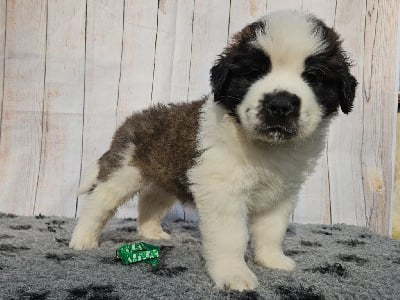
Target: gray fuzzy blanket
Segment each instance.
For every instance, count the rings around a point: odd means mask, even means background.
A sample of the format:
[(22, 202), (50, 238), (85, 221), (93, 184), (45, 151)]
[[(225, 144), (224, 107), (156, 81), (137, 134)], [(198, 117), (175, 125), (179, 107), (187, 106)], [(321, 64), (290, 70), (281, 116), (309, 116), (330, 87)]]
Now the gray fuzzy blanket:
[(200, 237), (196, 224), (180, 221), (164, 223), (164, 228), (173, 236), (172, 241), (152, 242), (161, 246), (161, 257), (158, 269), (142, 263), (125, 266), (115, 256), (116, 249), (124, 243), (141, 240), (137, 234), (134, 220), (124, 219), (115, 219), (108, 224), (102, 235), (100, 248), (94, 251), (80, 252), (70, 250), (67, 246), (75, 220), (71, 219), (39, 216), (35, 217), (19, 217), (0, 213), (0, 299), (7, 299), (400, 299), (400, 242), (374, 234), (364, 228), (341, 225), (328, 226), (322, 225), (304, 225), (294, 224), (289, 227), (284, 246), (285, 252), (297, 262), (297, 270), (292, 273), (265, 269), (255, 264), (250, 248), (247, 253), (246, 260), (259, 279), (260, 285), (255, 291), (241, 292), (223, 291), (215, 289), (212, 282), (206, 274), (201, 250)]

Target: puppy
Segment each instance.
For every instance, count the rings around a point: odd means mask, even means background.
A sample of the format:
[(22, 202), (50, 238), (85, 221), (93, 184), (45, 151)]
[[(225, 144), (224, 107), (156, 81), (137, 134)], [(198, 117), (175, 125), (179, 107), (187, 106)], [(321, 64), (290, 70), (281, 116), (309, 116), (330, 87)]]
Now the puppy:
[(250, 232), (253, 236), (255, 259), (260, 265), (271, 269), (293, 270), (296, 264), (281, 251), (290, 213), (294, 207), (298, 192), (307, 175), (311, 172), (319, 155), (324, 148), (324, 140), (330, 121), (340, 108), (346, 114), (351, 112), (357, 83), (349, 70), (350, 63), (342, 47), (338, 34), (314, 16), (291, 11), (270, 14), (247, 26), (234, 36), (217, 60), (211, 70), (212, 93), (200, 100), (188, 103), (157, 105), (129, 117), (115, 134), (110, 149), (98, 160), (96, 170), (82, 182), (81, 193), (87, 193), (89, 198), (72, 236), (70, 247), (79, 250), (96, 248), (101, 230), (120, 205), (136, 193), (140, 192), (138, 223), (139, 234), (148, 239), (168, 239), (169, 235), (162, 230), (160, 221), (177, 198), (184, 203), (194, 202), (198, 208), (200, 229), (208, 273), (219, 289), (224, 287), (236, 290), (254, 289), (258, 283), (256, 277), (245, 263), (244, 256)]

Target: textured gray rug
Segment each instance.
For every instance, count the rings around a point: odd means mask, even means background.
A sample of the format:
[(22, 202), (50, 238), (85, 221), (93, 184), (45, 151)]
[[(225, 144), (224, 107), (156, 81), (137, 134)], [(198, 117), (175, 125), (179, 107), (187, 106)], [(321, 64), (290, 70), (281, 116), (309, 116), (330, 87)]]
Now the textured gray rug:
[(75, 220), (62, 218), (32, 217), (17, 217), (0, 213), (0, 299), (221, 299), (400, 299), (400, 242), (376, 235), (363, 228), (339, 225), (330, 226), (318, 225), (291, 225), (288, 230), (284, 248), (287, 255), (291, 256), (297, 263), (297, 270), (292, 273), (268, 270), (258, 266), (253, 262), (251, 252), (247, 252), (247, 261), (259, 280), (261, 285), (254, 291), (242, 293), (216, 290), (205, 272), (198, 230), (196, 224), (181, 221), (165, 223), (164, 228), (174, 236), (171, 241), (158, 243), (161, 247), (161, 255), (160, 266), (156, 269), (143, 263), (126, 266), (115, 258), (115, 251), (121, 244), (139, 240), (134, 220), (117, 219), (108, 224), (101, 238), (102, 242), (98, 251), (78, 252), (70, 250), (67, 246)]

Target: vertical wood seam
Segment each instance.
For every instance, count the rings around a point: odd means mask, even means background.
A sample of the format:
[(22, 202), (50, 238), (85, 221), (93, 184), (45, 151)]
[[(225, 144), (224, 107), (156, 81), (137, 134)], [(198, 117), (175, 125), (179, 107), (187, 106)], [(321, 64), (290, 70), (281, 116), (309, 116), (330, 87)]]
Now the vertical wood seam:
[[(193, 43), (194, 18), (195, 12), (196, 0), (193, 0), (193, 10), (192, 14), (191, 31), (191, 43), (190, 56), (188, 72), (188, 80), (187, 91), (186, 102), (190, 101), (189, 100), (190, 81), (191, 68), (192, 62)], [(184, 206), (183, 208), (183, 220), (187, 220), (186, 217), (186, 211)]]
[[(365, 180), (363, 164), (364, 160), (363, 161), (364, 153), (364, 131), (365, 133), (364, 123), (362, 124), (361, 147), (360, 157), (361, 165), (361, 177), (364, 196), (363, 199), (364, 204), (365, 226), (369, 228), (372, 211), (368, 215), (367, 208), (367, 200), (365, 196)], [(367, 96), (365, 85), (365, 70), (363, 65), (362, 92), (362, 102), (364, 102), (364, 96), (368, 103), (370, 96), (370, 91), (372, 80), (372, 73), (373, 63), (371, 69), (369, 76), (369, 91)], [(363, 40), (364, 50), (365, 52), (366, 40), (366, 30), (368, 14), (368, 0), (365, 0), (365, 8), (364, 31)], [(376, 34), (376, 25), (375, 23), (374, 39), (372, 47), (372, 57), (373, 55), (373, 49), (375, 48)], [(362, 112), (362, 120), (365, 121), (365, 115), (364, 104), (362, 107), (363, 111)], [(374, 206), (374, 196), (372, 202), (372, 210)]]
[(153, 101), (154, 83), (155, 69), (156, 59), (157, 42), (159, 26), (159, 15), (160, 5), (160, 1), (158, 0), (157, 7), (157, 13), (156, 28), (156, 32), (154, 44), (154, 48), (153, 67), (152, 82), (150, 98), (150, 103), (151, 105), (154, 104)]
[(124, 46), (124, 41), (125, 21), (125, 16), (126, 4), (126, 0), (123, 0), (123, 8), (122, 25), (121, 44), (121, 53), (120, 57), (119, 74), (118, 84), (117, 99), (115, 111), (115, 115), (116, 115), (115, 119), (116, 123), (116, 128), (118, 125), (118, 112), (120, 97), (120, 88), (122, 69), (123, 52)]
[[(331, 185), (331, 180), (330, 176), (331, 176), (330, 172), (329, 163), (329, 130), (328, 133), (325, 139), (326, 141), (326, 155), (327, 179), (327, 183), (328, 189), (327, 194), (329, 198), (329, 210), (330, 224), (333, 224), (332, 208), (332, 204)], [(335, 0), (335, 5), (333, 21), (333, 27), (337, 26), (336, 25), (337, 8), (338, 2), (339, 1)]]
[(41, 116), (41, 123), (42, 127), (41, 134), (41, 138), (39, 155), (38, 168), (38, 173), (37, 177), (35, 194), (34, 201), (31, 214), (34, 215), (37, 199), (38, 188), (41, 176), (41, 170), (42, 156), (44, 144), (45, 126), (44, 122), (46, 95), (46, 85), (47, 65), (47, 61), (48, 27), (48, 17), (49, 9), (48, 0), (46, 0), (46, 20), (45, 43), (44, 64), (43, 87), (43, 96)]
[[(88, 8), (88, 0), (86, 0), (85, 11), (85, 39), (84, 37), (85, 42), (84, 51), (84, 70), (83, 81), (84, 79), (83, 86), (83, 101), (82, 106), (83, 104), (82, 115), (82, 130), (81, 151), (81, 160), (79, 178), (79, 186), (80, 186), (82, 178), (83, 159), (83, 155), (85, 124), (85, 113), (86, 91), (86, 69), (87, 63), (86, 59), (87, 53), (87, 30)], [(76, 195), (75, 212), (74, 217), (77, 217), (79, 199), (78, 198), (79, 195)]]
[(5, 10), (5, 15), (4, 38), (4, 42), (3, 51), (4, 55), (3, 60), (3, 76), (2, 89), (3, 87), (2, 94), (2, 99), (0, 107), (0, 145), (1, 143), (2, 132), (3, 114), (3, 110), (5, 95), (5, 89), (4, 91), (5, 85), (5, 78), (6, 58), (6, 51), (7, 23), (7, 19), (8, 7), (7, 9), (8, 0), (6, 1)]
[[(366, 0), (365, 3), (365, 8), (366, 12), (364, 22), (364, 31), (363, 40), (364, 48), (365, 50), (366, 38), (366, 29), (368, 14), (368, 0)], [(365, 226), (369, 228), (369, 220), (367, 212), (367, 202), (365, 198), (365, 196), (363, 200), (364, 202), (364, 213), (366, 222)], [(362, 126), (361, 145), (361, 151), (360, 156), (361, 164), (363, 161), (363, 156), (364, 134), (364, 126)], [(364, 101), (364, 97), (367, 98), (364, 82), (365, 74), (364, 68), (363, 67), (362, 94), (362, 101)], [(365, 183), (365, 178), (363, 170), (363, 168), (361, 168), (361, 176), (363, 189), (364, 191)], [(364, 120), (365, 116), (364, 110), (363, 108), (362, 120)], [(371, 74), (369, 74), (371, 78), (372, 71), (371, 69)], [(370, 78), (370, 85), (372, 79)], [(375, 35), (374, 37), (374, 43), (375, 41)], [(376, 30), (375, 33), (376, 35)]]
[(187, 93), (186, 102), (190, 101), (189, 100), (190, 82), (191, 74), (192, 60), (193, 46), (193, 42), (194, 24), (194, 19), (196, 3), (196, 0), (193, 0), (193, 10), (192, 17), (192, 21), (191, 25), (192, 25), (191, 31), (192, 29), (191, 40), (191, 44), (190, 57), (188, 73), (188, 78)]
[(231, 26), (230, 25), (231, 18), (232, 8), (232, 0), (230, 0), (229, 3), (229, 9), (228, 24), (228, 29), (227, 40), (226, 44), (228, 45), (231, 33), (230, 30)]

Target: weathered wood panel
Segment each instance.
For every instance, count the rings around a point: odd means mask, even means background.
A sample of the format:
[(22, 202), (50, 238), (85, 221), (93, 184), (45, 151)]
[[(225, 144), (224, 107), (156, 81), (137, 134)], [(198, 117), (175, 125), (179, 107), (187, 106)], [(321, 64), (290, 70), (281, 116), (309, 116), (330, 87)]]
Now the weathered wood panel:
[(75, 197), (79, 182), (76, 175), (80, 173), (83, 119), (85, 49), (85, 25), (86, 3), (80, 0), (71, 0), (67, 2), (63, 0), (48, 1), (48, 20), (47, 25), (49, 29), (47, 35), (46, 68), (43, 119), (43, 135), (41, 149), (39, 179), (35, 205), (34, 214), (74, 216), (76, 208)]
[[(107, 150), (116, 127), (116, 110), (118, 98), (118, 89), (120, 74), (120, 68), (122, 44), (124, 2), (121, 0), (110, 1), (104, 0), (87, 0), (86, 56), (85, 71), (85, 91), (84, 112), (82, 169), (84, 173)], [(85, 200), (85, 196), (79, 197), (78, 206), (78, 214)]]
[(284, 1), (280, 0), (268, 0), (267, 7), (267, 11), (270, 12), (280, 10), (290, 9), (294, 10), (301, 10), (302, 6), (302, 0), (288, 0)]
[(209, 71), (214, 61), (222, 50), (226, 45), (228, 38), (230, 0), (220, 0), (218, 1), (208, 0), (202, 1), (195, 1), (193, 25), (192, 51), (188, 99), (193, 100), (198, 99), (205, 94), (210, 93), (209, 80)]
[(191, 57), (192, 35), (192, 27), (194, 4), (194, 0), (165, 0), (159, 2), (158, 19), (158, 27), (155, 60), (155, 64), (152, 99), (152, 103), (156, 103), (160, 102), (164, 103), (182, 101), (187, 101), (188, 96), (189, 76)]
[[(353, 68), (353, 72), (359, 83), (354, 104), (354, 111), (348, 115), (344, 115), (340, 113), (338, 118), (334, 121), (331, 127), (328, 142), (328, 165), (330, 184), (330, 190), (332, 221), (334, 223), (342, 223), (362, 225), (366, 225), (364, 194), (363, 187), (361, 151), (362, 149), (363, 121), (364, 107), (362, 99), (363, 81), (364, 35), (360, 34), (365, 31), (365, 20), (366, 14), (365, 1), (350, 1), (337, 0), (335, 23), (335, 27), (344, 40), (344, 48), (350, 52), (352, 57), (357, 60)], [(375, 116), (370, 116), (370, 118), (375, 118)]]
[(1, 130), (2, 110), (2, 106), (4, 94), (3, 93), (4, 73), (5, 53), (5, 49), (6, 27), (6, 9), (7, 4), (6, 0), (0, 0), (0, 142), (1, 140)]
[(42, 125), (43, 103), (46, 42), (46, 21), (47, 1), (25, 0), (27, 1), (7, 1), (7, 15), (6, 24), (7, 28), (5, 54), (4, 93), (1, 130), (0, 153), (0, 211), (16, 213), (22, 215), (32, 215), (37, 187), (42, 135)]
[(242, 29), (246, 25), (256, 20), (260, 17), (266, 14), (267, 4), (267, 0), (231, 0), (230, 14), (229, 25), (229, 35), (230, 37), (234, 34)]
[[(155, 46), (157, 27), (157, 12), (158, 4), (157, 0), (125, 0), (123, 32), (123, 36), (119, 85), (116, 109), (117, 127), (125, 120), (125, 118), (135, 110), (139, 110), (150, 105), (151, 100), (154, 66), (154, 60)], [(136, 196), (118, 210), (117, 217), (136, 217), (137, 213), (137, 205)]]
[(399, 18), (399, 1), (375, 1), (367, 0), (365, 30), (368, 34), (364, 40), (364, 53), (362, 98), (364, 105), (362, 145), (361, 153), (363, 177), (363, 184), (365, 200), (365, 213), (366, 223), (369, 228), (376, 232), (387, 234), (391, 231), (390, 217), (391, 213), (391, 200), (393, 192), (393, 180), (395, 155), (395, 144), (397, 105), (397, 79), (398, 71), (396, 64), (391, 62), (398, 57), (399, 50), (397, 40), (399, 32), (395, 25)]

